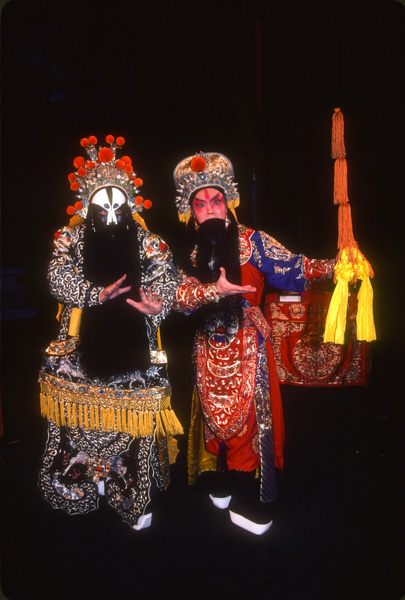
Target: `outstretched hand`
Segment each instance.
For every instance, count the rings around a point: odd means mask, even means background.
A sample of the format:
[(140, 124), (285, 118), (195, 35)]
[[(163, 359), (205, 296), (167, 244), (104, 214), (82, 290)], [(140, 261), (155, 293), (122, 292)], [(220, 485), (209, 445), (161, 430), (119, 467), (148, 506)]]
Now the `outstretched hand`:
[(141, 301), (137, 302), (129, 298), (125, 301), (143, 314), (156, 315), (161, 312), (163, 305), (163, 298), (159, 298), (156, 292), (152, 294), (151, 289), (148, 287), (145, 294), (144, 290), (141, 287), (139, 290)]
[(217, 288), (218, 292), (221, 297), (238, 294), (242, 294), (256, 292), (256, 288), (249, 285), (241, 286), (236, 285), (229, 282), (226, 278), (226, 274), (225, 270), (222, 266), (220, 269), (220, 276), (216, 283)]
[(126, 280), (126, 273), (118, 280), (112, 284), (103, 289), (100, 294), (99, 299), (101, 303), (115, 298), (121, 294), (129, 292), (132, 288), (132, 286), (128, 286), (121, 288), (122, 283)]

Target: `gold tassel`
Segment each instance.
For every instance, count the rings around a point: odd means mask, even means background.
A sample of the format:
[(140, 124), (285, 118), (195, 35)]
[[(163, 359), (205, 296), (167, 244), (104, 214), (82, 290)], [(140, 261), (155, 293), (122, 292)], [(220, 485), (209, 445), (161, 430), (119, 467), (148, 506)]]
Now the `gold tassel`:
[(59, 409), (61, 422), (61, 426), (65, 426), (66, 425), (65, 412), (65, 405), (62, 399), (59, 404)]
[(121, 419), (122, 421), (122, 428), (123, 432), (128, 432), (127, 426), (126, 409), (123, 408), (122, 411)]
[(156, 426), (157, 434), (160, 435), (165, 435), (165, 433), (161, 418), (160, 413), (160, 411), (156, 411), (155, 414), (156, 422)]
[(167, 434), (172, 433), (172, 429), (168, 418), (168, 411), (165, 409), (160, 412), (160, 414), (164, 430), (166, 435), (169, 435)]
[(54, 409), (55, 423), (59, 428), (60, 424), (60, 420), (59, 405), (57, 400), (55, 398), (54, 405)]
[(40, 403), (41, 415), (42, 417), (46, 417), (47, 413), (47, 398), (45, 393), (41, 392), (40, 395)]
[(121, 415), (121, 413), (119, 407), (116, 411), (116, 416), (117, 430), (121, 432), (122, 432)]
[(100, 429), (99, 416), (99, 410), (97, 406), (94, 407), (95, 419), (95, 429), (99, 430)]
[(88, 430), (89, 426), (88, 411), (87, 406), (84, 406), (84, 425), (86, 430)]
[(72, 418), (73, 426), (75, 427), (79, 426), (78, 425), (77, 408), (76, 403), (72, 403)]
[(172, 408), (169, 411), (170, 417), (172, 424), (173, 435), (178, 434), (183, 434), (184, 432), (183, 428), (175, 413)]
[[(148, 427), (146, 435), (150, 435), (149, 436), (153, 435), (154, 431), (154, 421), (153, 416), (154, 418), (154, 412), (151, 410), (149, 410), (148, 413)], [(155, 414), (157, 414), (158, 411), (157, 410)]]
[(138, 414), (139, 424), (139, 433), (140, 437), (143, 437), (144, 435), (144, 417), (143, 412), (139, 412)]

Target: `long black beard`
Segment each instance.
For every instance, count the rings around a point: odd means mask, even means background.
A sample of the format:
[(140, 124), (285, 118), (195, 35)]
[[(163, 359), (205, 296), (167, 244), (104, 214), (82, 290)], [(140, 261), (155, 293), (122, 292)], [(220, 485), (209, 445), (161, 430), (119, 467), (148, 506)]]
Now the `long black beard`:
[[(237, 285), (241, 285), (240, 255), (238, 226), (232, 214), (228, 214), (229, 222), (228, 227), (225, 220), (219, 219), (210, 219), (202, 223), (196, 231), (194, 220), (192, 218), (188, 224), (183, 248), (178, 263), (187, 275), (195, 277), (202, 283), (212, 283), (217, 281), (220, 275), (220, 267), (225, 268), (227, 280)], [(228, 334), (233, 335), (237, 332), (243, 315), (242, 304), (242, 296), (238, 294), (223, 298), (217, 303), (212, 303), (202, 306), (198, 311), (205, 328), (209, 331), (213, 331), (218, 327), (224, 327)], [(191, 256), (195, 253), (194, 262)]]
[(89, 376), (105, 379), (136, 370), (146, 371), (150, 363), (149, 345), (145, 317), (126, 303), (126, 298), (130, 297), (139, 300), (138, 291), (141, 283), (139, 249), (137, 234), (137, 226), (133, 222), (125, 227), (108, 226), (100, 231), (93, 231), (90, 223), (87, 224), (84, 239), (84, 277), (96, 285), (108, 286), (124, 275), (128, 275), (122, 286), (132, 285), (132, 290), (127, 294), (123, 294), (102, 304), (84, 308), (82, 316), (80, 335), (83, 366)]

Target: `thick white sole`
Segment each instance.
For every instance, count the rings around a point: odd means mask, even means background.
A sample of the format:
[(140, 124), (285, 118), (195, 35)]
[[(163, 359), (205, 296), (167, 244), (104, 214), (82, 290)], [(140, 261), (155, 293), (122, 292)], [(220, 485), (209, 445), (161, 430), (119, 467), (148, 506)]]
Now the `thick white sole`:
[(214, 495), (210, 494), (209, 493), (209, 497), (214, 505), (218, 508), (222, 510), (228, 508), (231, 499), (230, 495), (226, 497), (215, 497)]
[(256, 535), (261, 535), (268, 531), (272, 525), (273, 521), (265, 524), (258, 524), (236, 513), (229, 511), (230, 517), (232, 522), (236, 525)]
[(134, 530), (139, 530), (144, 529), (150, 527), (152, 520), (152, 513), (147, 513), (149, 514), (143, 515), (138, 519), (137, 524), (132, 526)]

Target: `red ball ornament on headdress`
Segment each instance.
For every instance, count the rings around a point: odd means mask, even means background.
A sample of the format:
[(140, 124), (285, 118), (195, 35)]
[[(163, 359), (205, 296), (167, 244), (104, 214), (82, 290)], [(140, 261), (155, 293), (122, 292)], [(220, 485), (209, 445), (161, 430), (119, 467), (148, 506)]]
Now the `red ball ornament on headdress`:
[(71, 190), (76, 191), (79, 189), (79, 183), (77, 181), (73, 181), (70, 186)]
[(141, 187), (143, 184), (143, 180), (140, 178), (135, 178), (134, 181), (134, 185), (137, 187)]
[(152, 204), (152, 202), (148, 199), (144, 201), (143, 205), (145, 209), (147, 209), (151, 208)]
[(92, 145), (96, 145), (97, 143), (97, 138), (95, 136), (91, 136), (87, 139), (89, 140), (89, 144)]
[(73, 207), (75, 206), (68, 206), (66, 210), (67, 214), (70, 215), (74, 215), (76, 211), (77, 210)]
[(199, 156), (192, 158), (190, 165), (191, 168), (194, 172), (199, 173), (204, 171), (207, 165), (206, 161), (203, 157)]
[(124, 167), (124, 162), (122, 160), (118, 160), (117, 162), (116, 160), (116, 168), (121, 169), (125, 168)]
[(74, 208), (78, 211), (82, 210), (83, 208), (83, 203), (80, 201), (79, 201), (75, 203)]
[(71, 182), (76, 181), (77, 179), (76, 174), (74, 173), (70, 173), (68, 176), (68, 180)]
[(61, 232), (57, 231), (54, 233), (54, 238), (55, 240), (59, 238), (60, 237), (60, 233)]
[(121, 157), (121, 160), (126, 164), (132, 164), (132, 161), (130, 157), (125, 155), (126, 156)]
[(117, 137), (116, 140), (117, 145), (119, 146), (123, 146), (125, 143), (125, 139), (122, 137)]
[(92, 161), (88, 161), (86, 166), (88, 170), (91, 170), (95, 168), (95, 163)]
[(112, 144), (113, 143), (115, 139), (114, 136), (110, 135), (107, 135), (106, 137), (106, 141), (108, 144)]
[(135, 198), (135, 202), (137, 205), (141, 205), (143, 202), (143, 198), (142, 196), (138, 196)]
[(86, 169), (83, 167), (82, 167), (78, 169), (78, 175), (81, 177), (85, 177), (87, 173)]
[(80, 141), (80, 145), (83, 147), (87, 147), (89, 144), (89, 139), (87, 138), (82, 138)]
[(128, 172), (128, 174), (133, 172), (133, 168), (131, 164), (129, 163), (127, 163), (126, 165), (125, 163), (124, 170), (127, 174)]
[(114, 158), (114, 154), (110, 148), (109, 148), (104, 147), (99, 150), (98, 155), (99, 158), (101, 162), (109, 162)]
[(75, 158), (73, 162), (74, 166), (78, 169), (81, 167), (84, 167), (86, 162), (84, 158), (80, 156), (79, 156)]

